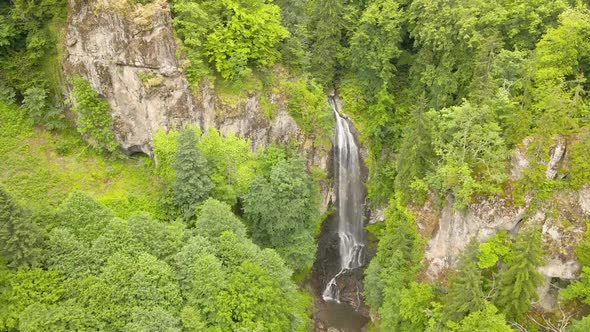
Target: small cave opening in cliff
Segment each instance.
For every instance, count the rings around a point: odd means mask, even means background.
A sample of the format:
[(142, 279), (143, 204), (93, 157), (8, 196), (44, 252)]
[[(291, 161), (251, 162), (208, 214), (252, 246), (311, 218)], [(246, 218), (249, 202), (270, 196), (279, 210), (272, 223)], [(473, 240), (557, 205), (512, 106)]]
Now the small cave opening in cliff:
[(143, 164), (147, 161), (153, 158), (150, 157), (150, 156), (143, 152), (135, 152), (130, 154), (129, 155), (128, 153), (127, 158), (139, 164)]
[(128, 157), (129, 159), (139, 161), (137, 162), (142, 162), (147, 159), (153, 159), (153, 156), (149, 147), (147, 147), (143, 145), (134, 145), (127, 148), (120, 148), (120, 151)]

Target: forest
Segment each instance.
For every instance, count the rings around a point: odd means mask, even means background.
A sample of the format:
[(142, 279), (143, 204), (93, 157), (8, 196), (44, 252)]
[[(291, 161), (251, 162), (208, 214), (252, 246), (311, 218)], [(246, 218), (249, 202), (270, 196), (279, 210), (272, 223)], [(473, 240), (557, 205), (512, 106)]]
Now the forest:
[[(314, 309), (321, 300), (311, 286), (321, 234), (335, 207), (323, 207), (324, 187), (333, 185), (332, 172), (311, 162), (307, 149), (330, 155), (336, 127), (327, 96), (336, 96), (357, 134), (367, 172), (366, 211), (383, 211), (383, 222), (365, 222), (369, 241), (361, 295), (368, 322), (362, 331), (552, 331), (590, 332), (590, 229), (585, 230), (590, 214), (579, 216), (562, 197), (587, 189), (590, 184), (590, 53), (590, 1), (575, 0), (0, 0), (0, 331), (319, 331)], [(151, 131), (150, 154), (122, 150), (120, 120), (110, 112), (117, 106), (85, 69), (63, 70), (72, 44), (65, 34), (81, 11), (100, 22), (132, 22), (142, 32), (163, 28), (150, 25), (163, 11), (168, 17), (180, 73), (196, 99), (209, 86), (224, 103), (240, 105), (242, 96), (256, 96), (256, 106), (265, 122), (280, 119), (281, 105), (305, 136), (255, 147), (253, 138), (192, 122)], [(431, 236), (423, 211), (447, 209), (461, 215), (480, 202), (501, 199), (502, 208), (523, 209), (517, 231), (499, 230), (484, 239), (474, 236), (449, 268), (432, 278), (425, 253)], [(572, 258), (579, 266), (576, 278), (552, 281), (556, 297), (551, 310), (541, 309), (539, 291), (547, 278), (539, 272), (552, 252)], [(548, 227), (536, 218), (540, 209), (566, 229), (573, 229), (578, 218), (583, 224), (566, 250), (546, 241)], [(147, 92), (164, 87), (167, 77), (142, 66), (138, 79)], [(512, 169), (517, 153), (527, 158), (527, 167), (515, 178)], [(567, 158), (552, 168), (556, 142), (563, 145)], [(220, 108), (217, 118), (232, 119), (232, 107)]]

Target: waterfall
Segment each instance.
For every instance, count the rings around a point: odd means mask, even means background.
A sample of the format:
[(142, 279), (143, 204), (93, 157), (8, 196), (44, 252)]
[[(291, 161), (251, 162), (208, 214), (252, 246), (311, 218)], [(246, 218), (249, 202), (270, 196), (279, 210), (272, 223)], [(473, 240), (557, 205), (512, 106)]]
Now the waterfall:
[(358, 147), (348, 121), (340, 116), (335, 98), (331, 96), (329, 100), (336, 119), (336, 125), (334, 149), (334, 165), (337, 194), (337, 211), (340, 265), (340, 271), (329, 282), (323, 292), (322, 296), (325, 301), (334, 301), (339, 302), (339, 289), (336, 281), (339, 276), (348, 271), (361, 267), (364, 259), (364, 231), (362, 218), (363, 214), (363, 185), (361, 181), (361, 172)]

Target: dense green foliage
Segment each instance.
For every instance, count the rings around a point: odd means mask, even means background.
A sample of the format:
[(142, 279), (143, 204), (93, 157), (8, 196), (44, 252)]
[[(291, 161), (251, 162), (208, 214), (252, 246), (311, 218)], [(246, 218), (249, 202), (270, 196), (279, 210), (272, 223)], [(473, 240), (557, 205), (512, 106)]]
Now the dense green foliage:
[(244, 197), (244, 210), (246, 219), (252, 224), (250, 228), (253, 240), (261, 246), (275, 248), (279, 254), (285, 258), (290, 266), (296, 270), (310, 268), (313, 262), (316, 250), (313, 235), (315, 224), (319, 222), (319, 200), (313, 184), (305, 169), (303, 161), (299, 159), (279, 160), (271, 169), (269, 175), (259, 175), (253, 180), (247, 193)]
[(461, 323), (456, 327), (452, 328), (453, 331), (462, 332), (510, 332), (512, 330), (505, 320), (504, 316), (498, 313), (498, 311), (491, 303), (486, 303), (484, 308), (478, 311), (474, 311), (461, 321)]
[(48, 91), (42, 88), (34, 87), (30, 87), (24, 93), (24, 99), (23, 97), (22, 107), (27, 110), (31, 118), (35, 123), (44, 125), (48, 129), (52, 130), (61, 128), (64, 126), (63, 121), (63, 115), (61, 109), (50, 105), (48, 98)]
[[(590, 230), (587, 226), (587, 230), (582, 240), (578, 245), (576, 249), (576, 257), (582, 265), (582, 269), (580, 279), (573, 282), (566, 288), (561, 290), (559, 295), (561, 299), (571, 302), (577, 300), (582, 302), (588, 305), (590, 300), (590, 264), (588, 247), (590, 240)], [(580, 320), (574, 322), (569, 330), (577, 332), (586, 330), (590, 325), (590, 319), (588, 315)]]
[[(590, 65), (590, 13), (587, 1), (545, 0), (171, 0), (172, 23), (179, 46), (178, 60), (195, 94), (204, 83), (215, 87), (215, 103), (229, 106), (254, 97), (267, 120), (274, 120), (277, 109), (284, 108), (300, 127), (306, 148), (329, 150), (334, 120), (325, 95), (334, 92), (355, 125), (367, 153), (369, 206), (374, 209), (388, 204), (384, 225), (374, 227), (378, 242), (376, 254), (365, 271), (364, 298), (380, 331), (509, 331), (511, 327), (537, 329), (529, 319), (536, 314), (531, 308), (542, 280), (537, 268), (543, 264), (543, 241), (530, 212), (555, 198), (559, 190), (578, 190), (590, 182), (590, 104), (588, 100)], [(311, 301), (294, 285), (292, 271), (305, 275), (314, 260), (319, 222), (317, 178), (293, 150), (275, 146), (253, 150), (251, 141), (211, 129), (202, 133), (194, 127), (153, 132), (154, 160), (119, 157), (109, 104), (81, 77), (72, 78), (72, 109), (64, 106), (60, 59), (66, 11), (65, 0), (16, 0), (0, 2), (0, 241), (0, 330), (47, 331), (86, 330), (133, 331), (297, 331), (309, 328), (306, 308)], [(423, 271), (423, 236), (437, 225), (412, 212), (427, 200), (432, 210), (444, 205), (463, 211), (473, 202), (489, 196), (501, 197), (506, 206), (527, 205), (518, 235), (500, 232), (479, 244), (472, 242), (440, 282), (429, 282)], [(590, 305), (590, 241), (587, 233), (575, 252), (583, 267), (581, 277), (561, 292), (561, 299), (570, 306)], [(567, 156), (556, 165), (557, 176), (547, 178), (546, 171), (556, 141), (562, 142)], [(510, 173), (516, 150), (530, 162), (518, 175)], [(571, 331), (587, 331), (590, 320), (576, 314)], [(129, 6), (144, 6), (150, 0), (135, 0)], [(97, 148), (89, 150), (79, 136)], [(214, 116), (226, 116), (222, 106)]]
[(210, 1), (176, 0), (171, 2), (174, 15), (173, 23), (177, 33), (183, 42), (185, 51), (190, 62), (187, 73), (189, 78), (195, 83), (210, 71), (208, 64), (212, 65), (216, 72), (224, 78), (233, 80), (247, 77), (251, 72), (252, 68), (262, 68), (273, 64), (280, 55), (275, 45), (289, 36), (288, 32), (281, 24), (281, 19), (279, 7), (263, 0), (236, 0)]
[(433, 118), (430, 123), (435, 124), (432, 137), (434, 150), (439, 159), (439, 165), (435, 172), (427, 177), (427, 181), (440, 192), (451, 191), (455, 199), (455, 208), (465, 208), (475, 193), (500, 193), (499, 185), (505, 180), (504, 162), (506, 154), (504, 143), (500, 135), (500, 128), (493, 119), (493, 115), (487, 107), (475, 108), (467, 102), (460, 106), (449, 109), (444, 109), (439, 112), (430, 114)]
[(248, 189), (248, 186), (254, 177), (254, 173), (256, 164), (256, 159), (250, 148), (250, 141), (246, 139), (241, 139), (232, 134), (224, 138), (216, 129), (210, 129), (202, 138), (197, 145), (207, 160), (211, 174), (211, 179), (214, 185), (212, 196), (231, 205), (236, 204), (238, 197), (242, 197)]
[(303, 79), (299, 79), (298, 81), (286, 83), (286, 93), (289, 99), (287, 106), (289, 113), (302, 128), (305, 131), (313, 138), (319, 140), (320, 142), (328, 140), (332, 137), (333, 119), (333, 115), (326, 101), (326, 98), (322, 91), (321, 87), (313, 81), (309, 82)]
[[(1, 234), (9, 237), (3, 244), (2, 253), (12, 270), (3, 270), (1, 282), (3, 291), (0, 297), (0, 325), (6, 328), (32, 331), (43, 326), (43, 330), (78, 328), (83, 330), (94, 329), (117, 331), (144, 330), (148, 327), (155, 330), (196, 330), (206, 327), (212, 331), (242, 330), (283, 331), (298, 331), (306, 328), (305, 308), (309, 303), (296, 289), (291, 279), (291, 270), (285, 266), (283, 260), (271, 249), (262, 250), (245, 237), (245, 227), (224, 203), (209, 199), (199, 209), (199, 215), (194, 225), (188, 229), (179, 223), (164, 223), (154, 220), (147, 214), (137, 214), (126, 220), (115, 218), (113, 213), (87, 195), (74, 193), (60, 205), (52, 222), (41, 228), (2, 190)], [(48, 236), (31, 241), (34, 232), (29, 229), (25, 238), (21, 232), (26, 224), (39, 228), (38, 233), (47, 232)], [(37, 258), (43, 269), (30, 267), (32, 258)]]
[(171, 185), (171, 189), (174, 196), (174, 204), (183, 215), (188, 218), (192, 216), (194, 208), (207, 197), (209, 193), (213, 188), (213, 184), (209, 177), (209, 170), (207, 165), (207, 161), (202, 155), (200, 151), (196, 149), (197, 139), (194, 130), (188, 128), (181, 131), (178, 136), (177, 149), (174, 157), (173, 166), (175, 177)]
[(17, 0), (0, 3), (0, 69), (0, 101), (9, 103), (24, 99), (23, 106), (29, 112), (36, 123), (47, 126), (48, 129), (55, 129), (62, 126), (62, 111), (60, 91), (60, 83), (59, 71), (58, 46), (61, 32), (59, 30), (65, 18), (65, 9), (66, 1), (60, 0), (47, 0), (31, 1)]
[(527, 232), (521, 231), (512, 248), (512, 253), (508, 255), (498, 277), (498, 286), (499, 290), (496, 298), (494, 302), (500, 310), (506, 314), (507, 318), (516, 320), (523, 319), (526, 312), (528, 311), (531, 301), (537, 298), (537, 289), (543, 280), (541, 274), (536, 270), (542, 263), (542, 250), (541, 233), (537, 230)]
[[(476, 1), (412, 1), (377, 0), (364, 2), (348, 1), (317, 1), (312, 16), (322, 12), (325, 23), (336, 17), (339, 22), (319, 31), (310, 30), (311, 40), (330, 34), (331, 42), (339, 41), (334, 47), (327, 43), (310, 49), (312, 56), (317, 53), (325, 61), (337, 62), (332, 65), (322, 65), (323, 72), (316, 75), (335, 84), (343, 97), (345, 110), (352, 114), (370, 151), (368, 162), (372, 175), (368, 185), (373, 203), (384, 203), (397, 191), (408, 201), (422, 202), (427, 191), (432, 190), (442, 195), (442, 199), (452, 195), (457, 208), (465, 207), (476, 196), (500, 193), (505, 187), (508, 150), (530, 135), (538, 135), (540, 143), (547, 148), (554, 134), (573, 134), (586, 124), (588, 108), (584, 95), (587, 88), (584, 77), (588, 67), (587, 44), (579, 38), (587, 38), (588, 11), (584, 4), (570, 7), (563, 1), (503, 1), (491, 3)], [(325, 56), (326, 48), (341, 56)], [(579, 172), (573, 181), (584, 181)], [(534, 187), (540, 184), (538, 179), (532, 179)]]
[(34, 130), (33, 125), (26, 113), (13, 106), (6, 106), (0, 102), (0, 157), (3, 161), (0, 165), (0, 182), (18, 200), (28, 200), (35, 210), (44, 211), (57, 206), (73, 190), (80, 190), (91, 193), (118, 215), (125, 218), (137, 211), (146, 211), (156, 214), (160, 213), (158, 198), (161, 185), (154, 177), (152, 168), (153, 164), (149, 159), (131, 160), (108, 159), (93, 149), (88, 149), (75, 130), (68, 130), (60, 133)]
[(407, 328), (418, 330), (422, 321), (402, 316), (402, 295), (405, 288), (409, 287), (421, 269), (420, 263), (423, 249), (422, 242), (413, 222), (413, 218), (407, 210), (396, 200), (391, 202), (385, 214), (386, 218), (386, 226), (385, 231), (380, 240), (376, 256), (371, 262), (365, 273), (365, 295), (367, 303), (372, 309), (378, 309), (381, 316), (380, 328), (384, 330), (403, 330)]
[(75, 100), (76, 107), (72, 111), (77, 114), (77, 129), (90, 143), (98, 148), (112, 153), (118, 147), (113, 130), (113, 121), (110, 112), (110, 108), (107, 101), (101, 98), (95, 90), (91, 87), (89, 82), (77, 76), (73, 81), (73, 89), (72, 93)]
[(484, 309), (485, 305), (483, 290), (483, 279), (481, 271), (478, 269), (477, 246), (477, 242), (473, 240), (465, 249), (457, 265), (457, 272), (449, 278), (449, 287), (444, 310), (444, 320), (451, 320), (457, 322), (466, 316), (472, 313)]
[[(86, 150), (83, 142), (64, 134), (33, 133), (29, 116), (14, 107), (0, 104), (2, 133), (1, 156), (10, 163), (2, 166), (8, 174), (0, 179), (15, 196), (0, 188), (0, 290), (0, 325), (2, 330), (44, 331), (81, 330), (142, 331), (204, 331), (300, 331), (307, 330), (309, 297), (296, 289), (290, 267), (301, 263), (295, 252), (307, 247), (305, 267), (309, 267), (315, 251), (312, 233), (318, 221), (317, 188), (300, 159), (292, 158), (292, 153), (275, 146), (256, 154), (250, 150), (248, 141), (234, 136), (224, 137), (214, 130), (202, 136), (193, 129), (159, 134), (154, 147), (159, 166), (148, 163), (140, 167), (117, 160), (105, 161), (93, 150)], [(282, 191), (285, 200), (303, 195), (292, 208), (299, 206), (303, 236), (292, 243), (276, 241), (271, 245), (293, 254), (281, 256), (273, 248), (261, 249), (247, 237), (248, 229), (232, 210), (247, 193), (255, 177), (270, 179), (273, 174), (294, 176), (293, 183)], [(192, 193), (178, 198), (189, 199), (185, 205), (169, 204), (157, 197), (166, 197), (175, 191)], [(53, 140), (63, 140), (70, 144), (61, 157)], [(55, 171), (45, 159), (36, 159), (38, 153), (59, 161)], [(93, 168), (111, 169), (110, 180)], [(199, 195), (203, 178), (209, 179), (206, 193)], [(137, 191), (134, 176), (141, 177), (144, 187)], [(168, 220), (170, 216), (182, 216), (178, 221), (158, 221), (154, 216)], [(209, 192), (232, 205), (207, 197)], [(91, 193), (67, 192), (76, 188), (87, 190)], [(39, 192), (29, 191), (29, 181), (38, 188)], [(191, 213), (185, 215), (181, 208), (191, 206)], [(115, 210), (106, 207), (93, 197), (98, 197)], [(143, 200), (150, 197), (155, 205), (146, 205)], [(20, 177), (10, 176), (16, 172), (24, 172)], [(75, 185), (53, 188), (63, 183)], [(227, 189), (215, 191), (217, 185)], [(282, 201), (286, 208), (292, 202)], [(67, 156), (74, 151), (77, 158)], [(140, 212), (144, 206), (150, 213)], [(125, 172), (136, 172), (133, 177)]]
[(7, 265), (14, 267), (21, 265), (33, 265), (39, 258), (40, 243), (43, 239), (43, 235), (35, 223), (31, 223), (30, 216), (21, 207), (17, 205), (12, 197), (0, 186), (0, 253), (3, 257)]

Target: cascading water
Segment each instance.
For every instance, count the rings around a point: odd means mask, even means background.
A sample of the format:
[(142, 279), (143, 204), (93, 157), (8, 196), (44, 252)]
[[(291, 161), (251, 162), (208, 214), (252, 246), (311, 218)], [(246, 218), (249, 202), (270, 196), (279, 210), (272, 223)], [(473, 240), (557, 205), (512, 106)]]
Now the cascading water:
[(330, 96), (330, 103), (336, 119), (336, 125), (334, 155), (334, 164), (337, 194), (337, 211), (340, 265), (340, 271), (329, 281), (324, 290), (322, 296), (325, 301), (334, 301), (339, 302), (339, 288), (337, 284), (337, 278), (344, 273), (363, 266), (365, 241), (362, 215), (363, 217), (363, 189), (361, 179), (361, 167), (359, 157), (359, 150), (347, 120), (340, 116), (335, 98)]

